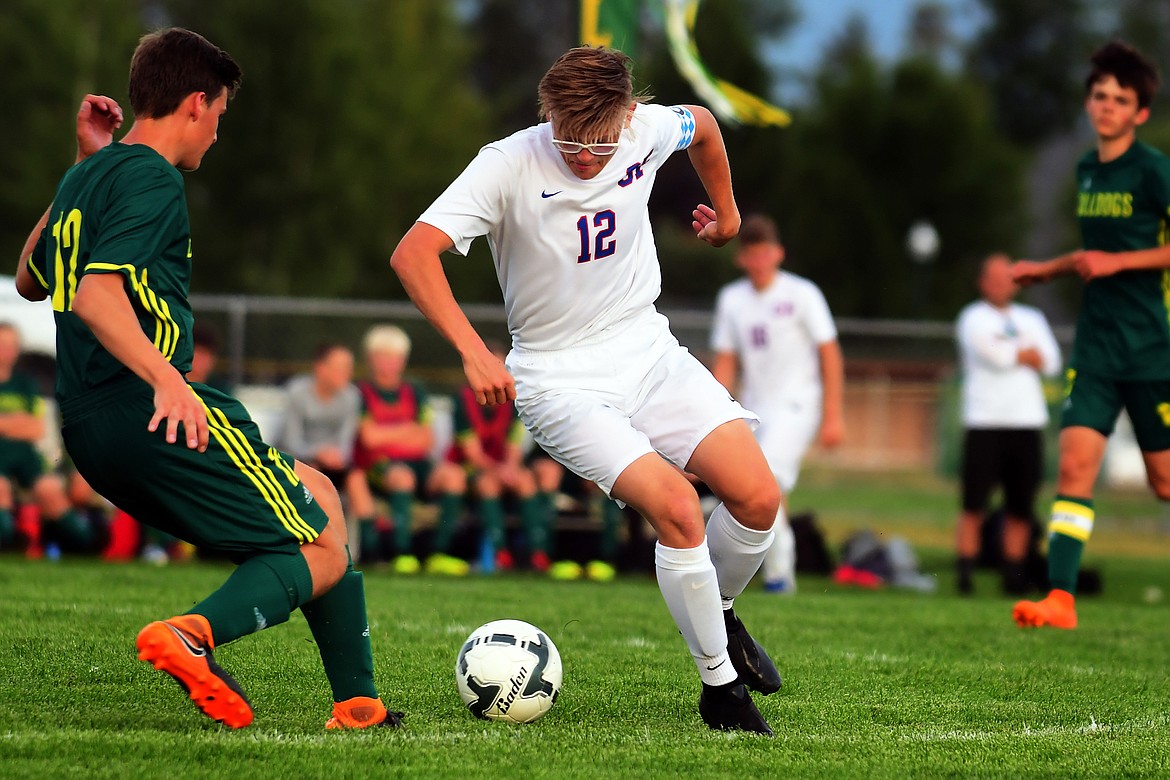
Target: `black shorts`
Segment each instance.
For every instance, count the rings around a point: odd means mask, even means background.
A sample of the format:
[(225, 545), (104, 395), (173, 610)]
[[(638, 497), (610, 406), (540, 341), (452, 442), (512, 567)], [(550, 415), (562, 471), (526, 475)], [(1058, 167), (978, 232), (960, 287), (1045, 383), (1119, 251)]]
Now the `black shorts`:
[(1005, 513), (1024, 519), (1032, 519), (1034, 515), (1034, 503), (1043, 475), (1043, 431), (1035, 429), (969, 429), (965, 432), (962, 469), (962, 507), (964, 511), (982, 513), (986, 511), (992, 491), (998, 486), (1002, 488)]

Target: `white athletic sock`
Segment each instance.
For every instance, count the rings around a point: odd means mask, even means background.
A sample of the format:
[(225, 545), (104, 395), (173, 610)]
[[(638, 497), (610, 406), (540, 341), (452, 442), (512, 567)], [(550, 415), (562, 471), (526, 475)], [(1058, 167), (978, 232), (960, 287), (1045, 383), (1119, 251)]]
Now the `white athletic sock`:
[(698, 668), (702, 681), (710, 685), (721, 685), (735, 681), (738, 677), (727, 655), (727, 635), (721, 609), (716, 571), (711, 561), (706, 540), (697, 547), (688, 549), (668, 548), (657, 542), (655, 550), (656, 573), (661, 593), (674, 620), (685, 640)]
[[(717, 572), (723, 609), (730, 609), (735, 598), (743, 592), (760, 567), (767, 551), (774, 541), (773, 530), (759, 531), (747, 528), (734, 518), (724, 504), (720, 503), (712, 513), (707, 526), (707, 538), (710, 548), (710, 556)], [(782, 506), (776, 518), (787, 525)]]
[(796, 561), (795, 538), (791, 527), (781, 515), (774, 527), (775, 540), (765, 556), (761, 569), (766, 582), (784, 582), (789, 590), (795, 590), (796, 576), (795, 567)]

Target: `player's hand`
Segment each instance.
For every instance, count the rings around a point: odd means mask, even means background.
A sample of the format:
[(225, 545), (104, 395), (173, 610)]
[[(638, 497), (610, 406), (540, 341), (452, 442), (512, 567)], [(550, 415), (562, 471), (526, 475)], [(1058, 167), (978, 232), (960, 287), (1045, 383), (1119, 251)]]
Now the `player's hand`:
[(1048, 263), (1039, 261), (1021, 260), (1011, 264), (1010, 271), (1012, 281), (1021, 286), (1026, 286), (1034, 283), (1047, 281), (1051, 276)]
[(178, 442), (178, 428), (182, 425), (187, 447), (204, 453), (207, 449), (209, 437), (207, 414), (202, 402), (178, 372), (174, 371), (172, 376), (169, 376), (155, 387), (154, 398), (155, 412), (148, 425), (148, 431), (155, 432), (165, 418), (166, 422), (165, 435), (167, 442), (172, 444)]
[(123, 112), (119, 105), (111, 98), (89, 94), (83, 98), (76, 119), (76, 135), (78, 143), (78, 161), (84, 159), (112, 143), (114, 133), (123, 123)]
[(734, 218), (728, 217), (723, 220), (719, 220), (714, 209), (704, 204), (699, 204), (692, 213), (693, 217), (692, 225), (698, 238), (715, 247), (723, 246), (735, 237), (738, 233), (740, 222), (737, 214)]
[(491, 352), (485, 345), (463, 356), (463, 364), (465, 375), (478, 403), (484, 406), (500, 405), (516, 398), (514, 379), (508, 372), (502, 360)]
[(1074, 254), (1074, 266), (1077, 273), (1085, 281), (1112, 275), (1116, 273), (1119, 269), (1114, 257), (1111, 253), (1095, 250), (1082, 250)]
[(833, 449), (843, 443), (845, 436), (845, 429), (843, 420), (836, 417), (825, 417), (822, 421), (821, 428), (819, 434), (819, 442), (820, 446), (826, 449)]
[(1018, 349), (1017, 358), (1017, 364), (1027, 366), (1038, 371), (1042, 370), (1043, 362), (1043, 358), (1038, 349), (1031, 347)]

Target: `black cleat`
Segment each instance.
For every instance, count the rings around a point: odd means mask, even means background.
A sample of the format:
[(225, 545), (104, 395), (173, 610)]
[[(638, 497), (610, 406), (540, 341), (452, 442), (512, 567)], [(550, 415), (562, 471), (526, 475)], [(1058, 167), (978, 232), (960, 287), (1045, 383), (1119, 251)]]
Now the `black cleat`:
[(728, 652), (733, 666), (744, 684), (751, 690), (766, 696), (779, 690), (782, 686), (782, 678), (766, 651), (753, 639), (732, 609), (724, 610), (724, 616), (728, 641)]
[(737, 682), (726, 686), (717, 686), (703, 685), (699, 703), (699, 711), (703, 720), (712, 730), (736, 730), (773, 736), (773, 731), (760, 713), (743, 684)]

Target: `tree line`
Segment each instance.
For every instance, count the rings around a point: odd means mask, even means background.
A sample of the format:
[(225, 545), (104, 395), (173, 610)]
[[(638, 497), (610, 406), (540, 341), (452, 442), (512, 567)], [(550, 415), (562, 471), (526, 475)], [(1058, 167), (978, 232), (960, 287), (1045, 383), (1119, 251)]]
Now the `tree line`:
[[(173, 23), (197, 30), (232, 53), (245, 70), (244, 85), (223, 119), (218, 144), (187, 183), (194, 241), (195, 291), (367, 298), (404, 298), (386, 262), (397, 240), (483, 144), (536, 122), (536, 82), (555, 57), (576, 41), (574, 4), (533, 0), (119, 0), (8, 0), (0, 22), (0, 95), (11, 111), (0, 129), (0, 239), (13, 265), (19, 248), (72, 157), (71, 115), (87, 90), (108, 94), (126, 105), (126, 69), (137, 38), (148, 29)], [(740, 208), (769, 212), (780, 224), (792, 269), (819, 282), (838, 316), (950, 318), (973, 294), (972, 280), (979, 260), (990, 251), (1022, 252), (1032, 221), (1025, 176), (1045, 143), (1077, 128), (1087, 56), (1106, 37), (1121, 33), (1162, 63), (1170, 52), (1165, 4), (1128, 0), (978, 0), (984, 22), (973, 40), (953, 36), (946, 6), (925, 1), (916, 11), (901, 55), (891, 62), (876, 56), (864, 25), (857, 19), (800, 75), (803, 94), (789, 128), (725, 127)], [(696, 26), (698, 46), (713, 73), (757, 94), (770, 95), (780, 75), (766, 67), (766, 46), (781, 46), (799, 15), (792, 0), (705, 0)], [(664, 299), (672, 304), (711, 305), (717, 286), (735, 275), (731, 248), (714, 251), (689, 236), (689, 214), (703, 190), (682, 159), (664, 168), (651, 208), (664, 269)], [(669, 59), (659, 17), (648, 13), (636, 51), (635, 80), (664, 103), (697, 101)], [(500, 297), (485, 243), (477, 242), (470, 257), (446, 260), (456, 294), (468, 302), (496, 302)], [(906, 233), (920, 219), (933, 223), (942, 238), (939, 256), (929, 267), (909, 262)], [(1146, 135), (1155, 142), (1170, 137), (1164, 121)]]

